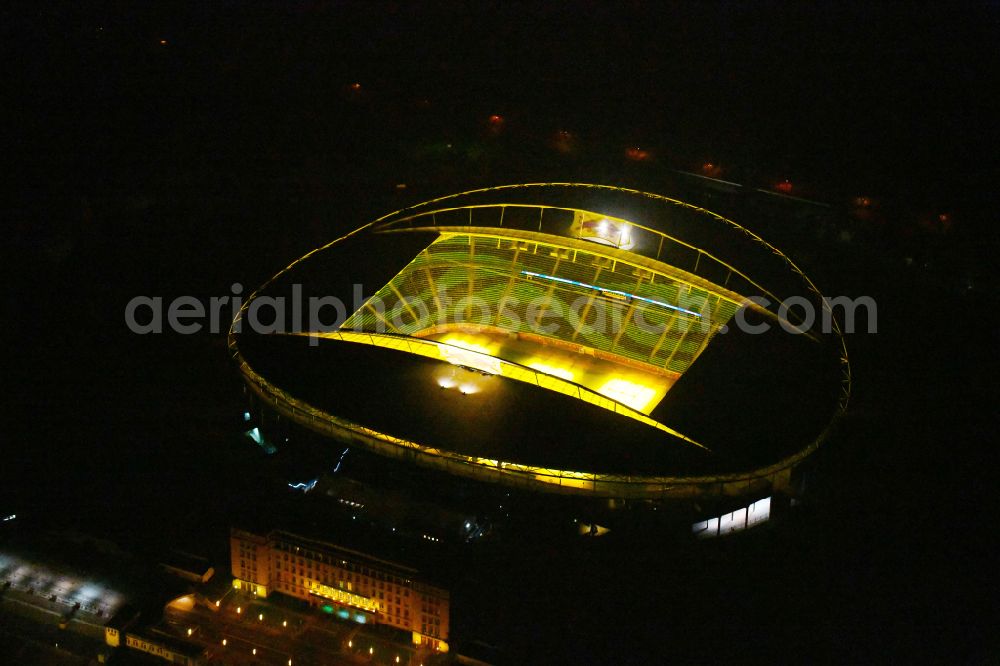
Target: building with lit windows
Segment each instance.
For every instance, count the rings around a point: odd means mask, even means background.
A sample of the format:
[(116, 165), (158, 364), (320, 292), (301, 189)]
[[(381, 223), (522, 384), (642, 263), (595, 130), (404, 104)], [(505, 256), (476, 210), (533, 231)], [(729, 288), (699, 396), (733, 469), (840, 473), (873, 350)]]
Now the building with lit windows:
[(391, 626), (411, 634), (413, 643), (441, 653), (448, 651), (449, 619), (449, 592), (422, 580), (415, 569), (328, 543), (281, 531), (272, 531), (264, 535), (234, 528), (231, 532), (231, 559), (234, 588), (262, 598), (277, 593), (303, 600), (324, 612), (361, 624), (381, 624)]
[(603, 185), (527, 184), (482, 189), (432, 200), (386, 215), (294, 261), (247, 298), (229, 336), (230, 352), (262, 408), (344, 445), (450, 477), (531, 492), (637, 504), (687, 502), (700, 517), (732, 513), (764, 498), (792, 498), (801, 490), (801, 466), (826, 439), (850, 396), (850, 370), (840, 325), (828, 301), (790, 258), (743, 226), (705, 209), (662, 196)]

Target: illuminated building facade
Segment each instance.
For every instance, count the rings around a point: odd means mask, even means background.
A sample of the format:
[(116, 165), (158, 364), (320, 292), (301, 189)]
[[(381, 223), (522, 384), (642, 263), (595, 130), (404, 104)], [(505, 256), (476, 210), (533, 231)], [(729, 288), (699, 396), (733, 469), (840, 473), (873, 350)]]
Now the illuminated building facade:
[(442, 652), (448, 651), (449, 617), (449, 592), (420, 580), (417, 570), (334, 545), (281, 531), (273, 531), (264, 535), (233, 528), (231, 532), (231, 562), (235, 588), (260, 597), (277, 593), (303, 600), (324, 612), (362, 624), (385, 624), (410, 633), (414, 644)]
[(125, 634), (125, 646), (130, 649), (148, 654), (167, 662), (189, 666), (201, 666), (209, 661), (204, 647), (191, 644), (166, 636), (153, 634), (149, 635), (130, 633)]

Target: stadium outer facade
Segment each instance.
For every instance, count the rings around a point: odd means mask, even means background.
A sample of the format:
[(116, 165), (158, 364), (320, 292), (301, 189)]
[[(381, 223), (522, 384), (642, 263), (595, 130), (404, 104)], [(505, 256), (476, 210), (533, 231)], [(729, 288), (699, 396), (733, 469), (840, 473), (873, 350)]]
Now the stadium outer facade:
[[(228, 346), (248, 386), (273, 410), (312, 431), (383, 456), (484, 482), (535, 491), (601, 498), (655, 500), (762, 496), (791, 491), (792, 472), (824, 443), (848, 402), (852, 382), (841, 326), (817, 287), (785, 254), (745, 228), (717, 214), (668, 197), (618, 187), (561, 183), (539, 183), (486, 188), (438, 198), (385, 215), (295, 260), (249, 296), (233, 323)], [(433, 233), (434, 240), (336, 330), (299, 332), (341, 344), (360, 344), (395, 350), (554, 391), (660, 431), (665, 445), (712, 451), (712, 442), (700, 442), (655, 417), (652, 409), (741, 309), (779, 324), (777, 293), (805, 298), (832, 324), (825, 341), (808, 332), (805, 336), (832, 347), (840, 385), (825, 418), (813, 435), (769, 463), (735, 471), (687, 473), (669, 468), (660, 473), (580, 469), (474, 455), (383, 431), (371, 424), (357, 422), (301, 398), (254, 369), (240, 351), (239, 325), (256, 297), (309, 260), (360, 234)], [(519, 303), (564, 289), (619, 312), (625, 325), (602, 336), (587, 329), (587, 309), (558, 336), (537, 335), (528, 314), (504, 320), (504, 301), (521, 289)], [(781, 285), (770, 290), (746, 267), (685, 239), (685, 230), (703, 238), (705, 227), (752, 248), (769, 263), (769, 277)], [(558, 358), (580, 353), (622, 369), (639, 370), (654, 378), (649, 385), (632, 382), (610, 386), (606, 375), (588, 383), (562, 371)], [(454, 323), (428, 326), (428, 320), (411, 311), (406, 317), (407, 297), (427, 297), (460, 284), (465, 296), (478, 296), (494, 306), (486, 321), (456, 310), (468, 307), (468, 299), (448, 298), (449, 305), (438, 305), (430, 320)], [(521, 343), (520, 357), (471, 341), (513, 336)], [(534, 342), (555, 354), (554, 364), (528, 363), (522, 351)], [(626, 330), (637, 310), (659, 326), (657, 336)], [(391, 294), (398, 296), (395, 324), (372, 303)], [(684, 318), (698, 318), (698, 326), (678, 326)], [(767, 307), (748, 300), (749, 295), (767, 298)]]

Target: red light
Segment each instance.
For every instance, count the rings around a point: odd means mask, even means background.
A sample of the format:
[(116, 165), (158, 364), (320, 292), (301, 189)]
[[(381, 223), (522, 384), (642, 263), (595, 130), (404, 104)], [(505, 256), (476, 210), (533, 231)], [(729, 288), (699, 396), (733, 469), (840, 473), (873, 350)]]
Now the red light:
[(650, 157), (650, 153), (647, 151), (638, 147), (629, 147), (626, 152), (626, 156), (629, 160), (636, 161), (647, 161)]
[(350, 85), (351, 90), (355, 91), (359, 91), (361, 89), (361, 85), (359, 82), (355, 82), (351, 84)]
[(921, 219), (919, 223), (921, 227), (928, 231), (936, 233), (950, 233), (955, 222), (953, 216), (948, 213), (940, 213), (935, 215), (927, 215)]
[(498, 135), (503, 131), (505, 120), (503, 116), (497, 114), (493, 114), (488, 117), (487, 121), (489, 134)]
[(558, 152), (565, 154), (573, 152), (575, 148), (576, 138), (572, 133), (566, 130), (558, 130), (555, 134), (552, 140), (552, 147)]
[(776, 185), (775, 189), (783, 193), (787, 194), (791, 192), (793, 188), (791, 182), (787, 179), (786, 179)]

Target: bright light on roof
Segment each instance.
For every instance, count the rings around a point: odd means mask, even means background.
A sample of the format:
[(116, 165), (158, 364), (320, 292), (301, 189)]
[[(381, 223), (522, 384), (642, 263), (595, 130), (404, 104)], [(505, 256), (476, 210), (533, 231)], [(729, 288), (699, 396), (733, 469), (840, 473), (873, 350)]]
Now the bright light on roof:
[(656, 389), (645, 386), (621, 379), (611, 379), (595, 391), (639, 411), (643, 411), (657, 394)]
[(470, 342), (459, 336), (447, 336), (439, 342), (444, 343), (439, 346), (441, 354), (447, 362), (457, 365), (471, 368), (491, 374), (502, 374), (501, 361), (493, 356), (493, 352), (485, 346)]
[(440, 342), (456, 347), (481, 354), (492, 355), (493, 351), (490, 347), (470, 341), (465, 336), (449, 335), (442, 338)]
[(574, 374), (568, 370), (542, 363), (536, 363), (528, 363), (526, 366), (548, 375), (551, 375), (571, 382), (574, 378)]
[(578, 234), (581, 239), (624, 249), (631, 249), (631, 225), (621, 220), (612, 220), (605, 217), (585, 220), (580, 223)]
[(85, 583), (77, 589), (76, 597), (82, 601), (88, 601), (97, 597), (100, 596), (102, 589), (97, 585), (89, 583)]

